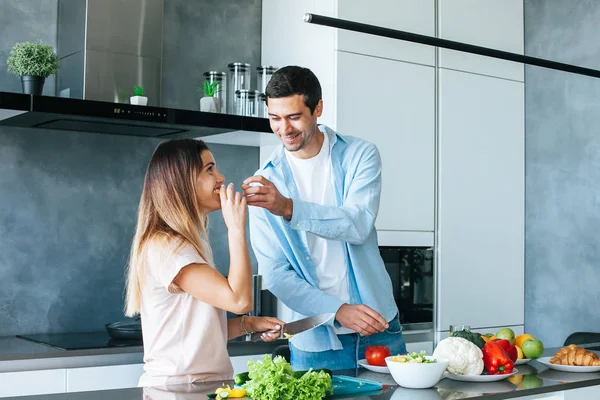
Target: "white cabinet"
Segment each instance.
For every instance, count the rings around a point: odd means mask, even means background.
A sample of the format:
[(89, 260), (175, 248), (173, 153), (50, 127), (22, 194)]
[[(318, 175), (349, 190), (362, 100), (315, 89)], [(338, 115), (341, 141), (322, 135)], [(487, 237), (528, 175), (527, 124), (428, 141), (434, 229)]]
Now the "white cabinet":
[(330, 16), (334, 16), (334, 0), (262, 0), (262, 24), (261, 61), (262, 65), (272, 65), (280, 67), (288, 65), (297, 65), (309, 68), (316, 74), (322, 87), (324, 107), (323, 114), (319, 121), (335, 129), (334, 122), (335, 105), (334, 90), (335, 62), (334, 58), (335, 38), (335, 30), (328, 27), (305, 23), (302, 18), (306, 12)]
[(0, 397), (22, 396), (61, 393), (65, 392), (66, 369), (54, 369), (52, 370), (24, 371), (14, 372), (8, 372), (0, 373)]
[(139, 379), (143, 373), (143, 364), (133, 364), (129, 365), (119, 365), (95, 367), (73, 368), (66, 370), (66, 392), (78, 392), (100, 390), (117, 389), (137, 387)]
[[(450, 324), (464, 323), (473, 327), (524, 326), (524, 70), (522, 64), (443, 49), (430, 48), (301, 22), (301, 15), (309, 12), (424, 34), (520, 54), (524, 52), (522, 0), (376, 0), (369, 2), (354, 0), (263, 0), (262, 63), (281, 66), (293, 64), (306, 66), (315, 72), (323, 85), (324, 113), (321, 122), (344, 134), (362, 137), (377, 144), (383, 160), (383, 183), (380, 210), (376, 225), (380, 242), (385, 245), (432, 245), (435, 232), (436, 270), (436, 332), (447, 331)], [(439, 55), (438, 60), (429, 58), (430, 51)]]
[[(430, 36), (435, 36), (434, 5), (434, 0), (374, 0), (370, 1), (358, 0), (337, 1), (337, 18), (398, 30)], [(433, 66), (435, 62), (435, 51), (434, 47), (340, 29), (335, 31), (337, 35), (337, 50), (423, 64)]]
[[(303, 14), (309, 12), (349, 19), (434, 35), (434, 9), (432, 0), (378, 0), (367, 3), (359, 1), (308, 0), (300, 1), (263, 0), (262, 39), (262, 63), (280, 66), (299, 65), (310, 68), (319, 78), (323, 92), (324, 112), (319, 122), (327, 125), (345, 135), (359, 136), (376, 144), (381, 154), (383, 163), (383, 185), (380, 208), (376, 225), (379, 235), (387, 245), (406, 245), (406, 241), (426, 246), (433, 245), (434, 211), (434, 132), (435, 76), (433, 48), (348, 32), (301, 22)], [(399, 62), (394, 59), (410, 60), (412, 62)]]
[[(382, 159), (382, 190), (380, 207), (376, 225), (377, 231), (434, 231), (434, 89), (435, 69), (431, 67), (355, 54), (338, 52), (337, 77), (337, 127), (342, 134), (360, 137), (377, 145)], [(363, 78), (369, 86), (360, 83)]]
[[(438, 0), (438, 13), (439, 38), (451, 40), (519, 54), (524, 54), (523, 13), (523, 0)], [(524, 82), (524, 64), (440, 48), (439, 67), (444, 68), (458, 70), (520, 81)]]
[(523, 325), (524, 321), (524, 83), (455, 71), (441, 70), (439, 101), (439, 198), (438, 263), (437, 330), (448, 330), (449, 324), (468, 324), (472, 327)]

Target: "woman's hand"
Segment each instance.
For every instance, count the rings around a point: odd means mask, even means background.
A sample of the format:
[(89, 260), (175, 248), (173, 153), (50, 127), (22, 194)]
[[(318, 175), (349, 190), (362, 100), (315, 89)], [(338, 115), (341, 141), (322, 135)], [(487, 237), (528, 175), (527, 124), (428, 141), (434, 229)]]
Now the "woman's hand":
[(219, 192), (220, 196), (222, 214), (226, 225), (229, 231), (239, 231), (244, 232), (246, 223), (247, 213), (247, 207), (246, 198), (242, 196), (240, 192), (234, 192), (232, 182), (226, 187), (222, 185)]
[[(246, 317), (245, 321), (247, 325), (246, 329), (253, 332), (262, 332), (261, 339), (265, 342), (271, 342), (276, 340), (280, 338), (280, 331), (285, 322), (273, 317)], [(278, 331), (276, 332), (269, 332), (271, 331)]]

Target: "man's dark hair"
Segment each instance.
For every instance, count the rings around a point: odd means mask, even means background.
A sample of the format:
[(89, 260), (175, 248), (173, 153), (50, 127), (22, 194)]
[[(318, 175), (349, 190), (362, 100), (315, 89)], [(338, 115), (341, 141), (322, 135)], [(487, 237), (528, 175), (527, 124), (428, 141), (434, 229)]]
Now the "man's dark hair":
[(265, 101), (268, 105), (268, 98), (277, 98), (288, 97), (294, 95), (304, 95), (304, 103), (310, 110), (312, 115), (319, 101), (322, 97), (321, 87), (318, 79), (310, 69), (297, 66), (287, 66), (279, 69), (272, 76), (266, 88), (266, 92)]

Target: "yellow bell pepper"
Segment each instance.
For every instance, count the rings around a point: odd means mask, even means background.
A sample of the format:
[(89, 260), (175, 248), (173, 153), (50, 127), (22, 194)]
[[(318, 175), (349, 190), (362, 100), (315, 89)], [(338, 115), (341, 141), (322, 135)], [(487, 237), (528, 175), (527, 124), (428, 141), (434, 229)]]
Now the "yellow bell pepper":
[[(246, 390), (242, 389), (234, 388), (226, 387), (228, 388), (220, 388), (216, 389), (215, 393), (219, 396), (217, 397), (226, 398), (241, 398), (246, 396)], [(222, 392), (226, 392), (227, 396), (223, 397), (223, 395), (219, 394)]]
[(497, 339), (495, 335), (487, 336), (483, 335), (481, 336), (483, 340), (487, 343), (496, 339)]

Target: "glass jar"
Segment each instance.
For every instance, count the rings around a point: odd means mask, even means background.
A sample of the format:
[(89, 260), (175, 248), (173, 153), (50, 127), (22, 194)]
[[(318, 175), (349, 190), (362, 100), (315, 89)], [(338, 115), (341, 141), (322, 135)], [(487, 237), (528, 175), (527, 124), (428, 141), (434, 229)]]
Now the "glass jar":
[(277, 68), (273, 66), (258, 66), (257, 69), (257, 88), (260, 93), (266, 93), (266, 87), (272, 76), (277, 70)]
[(211, 83), (218, 82), (219, 84), (216, 92), (213, 97), (219, 98), (220, 102), (220, 113), (226, 113), (227, 101), (227, 74), (224, 72), (212, 71), (208, 71), (203, 74), (205, 80)]
[(265, 93), (259, 93), (257, 96), (257, 105), (256, 103), (257, 109), (256, 116), (262, 118), (268, 118), (268, 113), (266, 103), (266, 97)]
[(228, 92), (227, 112), (233, 114), (237, 114), (238, 107), (236, 103), (236, 91), (241, 90), (250, 90), (251, 78), (251, 66), (247, 63), (236, 62), (228, 64), (229, 73)]
[(236, 114), (243, 116), (256, 116), (257, 108), (257, 99), (258, 91), (252, 90), (242, 89), (235, 92), (236, 97), (235, 104), (237, 105)]

